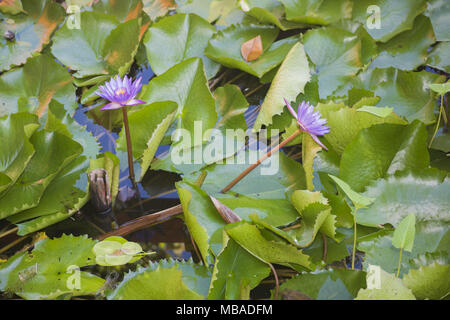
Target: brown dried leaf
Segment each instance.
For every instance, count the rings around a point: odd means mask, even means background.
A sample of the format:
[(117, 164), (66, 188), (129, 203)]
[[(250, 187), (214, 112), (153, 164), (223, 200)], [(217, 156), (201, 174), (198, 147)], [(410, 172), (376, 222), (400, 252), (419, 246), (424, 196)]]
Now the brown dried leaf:
[(237, 222), (242, 220), (240, 217), (229, 208), (222, 203), (214, 197), (210, 196), (210, 198), (221, 216), (227, 224)]
[(258, 35), (258, 36), (249, 40), (242, 44), (241, 49), (241, 53), (244, 59), (248, 62), (253, 61), (259, 58), (263, 51), (262, 41), (261, 36)]

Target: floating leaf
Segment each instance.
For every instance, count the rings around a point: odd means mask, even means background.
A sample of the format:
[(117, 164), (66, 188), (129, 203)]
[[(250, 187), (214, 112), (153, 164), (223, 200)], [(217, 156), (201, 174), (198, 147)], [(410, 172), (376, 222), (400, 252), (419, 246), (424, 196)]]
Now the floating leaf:
[[(353, 12), (354, 19), (363, 24), (365, 29), (369, 33), (371, 37), (378, 41), (385, 42), (389, 40), (401, 32), (412, 28), (414, 19), (426, 9), (426, 0), (408, 0), (404, 3), (401, 3), (395, 0), (361, 0), (354, 3)], [(366, 23), (368, 19), (376, 18), (374, 12), (366, 9), (371, 6), (377, 6), (379, 9), (381, 28), (374, 28), (368, 23)]]
[(347, 146), (358, 134), (362, 129), (367, 128), (375, 124), (384, 123), (403, 124), (407, 124), (407, 122), (399, 117), (399, 116), (393, 113), (385, 117), (380, 117), (372, 113), (364, 112), (360, 112), (356, 109), (330, 103), (331, 104), (319, 104), (317, 108), (323, 117), (327, 119), (327, 124), (330, 128), (330, 133), (325, 134), (324, 137), (332, 146), (335, 151), (339, 154), (341, 154)]
[(340, 86), (355, 76), (362, 66), (361, 49), (361, 40), (354, 34), (345, 30), (334, 27), (327, 27), (323, 28), (309, 30), (304, 37), (304, 42), (305, 50), (311, 60), (315, 65), (318, 76), (319, 90), (320, 98), (324, 99), (331, 95)]
[[(278, 30), (274, 27), (251, 24), (237, 24), (229, 27), (216, 33), (210, 41), (205, 51), (205, 55), (213, 60), (218, 62), (223, 65), (230, 68), (236, 68), (261, 78), (263, 75), (279, 65), (293, 45), (297, 42), (296, 37), (287, 38), (273, 43), (278, 34)], [(261, 36), (262, 47), (264, 50), (256, 61), (246, 62), (241, 52), (241, 47), (243, 43), (256, 37)]]
[(220, 65), (206, 57), (203, 54), (209, 40), (215, 32), (215, 28), (205, 20), (198, 16), (193, 14), (176, 14), (160, 20), (149, 29), (144, 40), (149, 61), (154, 72), (159, 75), (165, 72), (172, 67), (182, 61), (195, 57), (203, 58), (202, 59), (208, 79), (213, 77), (219, 69)]
[(34, 148), (25, 133), (24, 126), (24, 122), (27, 118), (26, 114), (16, 114), (5, 117), (4, 119), (0, 119), (0, 140), (3, 141), (0, 151), (0, 197), (5, 190), (15, 183), (18, 177), (20, 176), (35, 152)]
[(303, 45), (299, 43), (296, 43), (289, 52), (283, 62), (276, 74), (274, 79), (261, 107), (258, 117), (254, 125), (254, 130), (259, 130), (262, 125), (271, 124), (273, 115), (281, 114), (285, 106), (284, 98), (290, 101), (294, 100), (299, 93), (303, 93), (306, 84), (310, 79), (308, 63)]
[(280, 291), (287, 290), (285, 289), (295, 290), (317, 300), (353, 300), (356, 296), (359, 290), (366, 287), (366, 273), (361, 271), (333, 269), (329, 271), (323, 271), (314, 274), (310, 273), (302, 273), (284, 282), (280, 287)]
[(110, 300), (199, 300), (205, 298), (209, 289), (210, 275), (206, 267), (193, 264), (192, 261), (184, 262), (176, 262), (172, 261), (166, 262), (163, 261), (158, 264), (153, 262), (148, 268), (139, 268), (136, 272), (131, 271), (126, 274), (122, 282), (118, 285), (116, 289), (106, 297)]
[(191, 58), (180, 63), (170, 69), (163, 74), (153, 79), (148, 85), (144, 85), (141, 93), (138, 98), (145, 101), (149, 104), (156, 102), (167, 101), (175, 101), (178, 105), (178, 111), (176, 115), (176, 127), (187, 130), (191, 135), (188, 137), (183, 137), (183, 141), (179, 141), (180, 135), (175, 136), (174, 142), (178, 141), (180, 146), (188, 147), (202, 143), (194, 140), (194, 121), (201, 121), (203, 132), (214, 127), (217, 117), (214, 100), (208, 87), (201, 59), (197, 58)]
[(29, 0), (19, 1), (9, 0), (0, 3), (0, 10), (4, 12), (15, 14), (20, 12), (20, 14), (13, 16), (8, 19), (5, 18), (0, 25), (0, 34), (2, 38), (6, 31), (10, 31), (14, 33), (14, 40), (10, 41), (2, 40), (0, 43), (0, 72), (8, 70), (13, 66), (20, 65), (26, 62), (26, 60), (42, 50), (44, 46), (50, 42), (50, 38), (53, 32), (64, 18), (64, 11), (60, 5), (51, 1), (41, 0)]
[[(277, 162), (273, 162), (271, 166), (268, 162), (267, 166), (264, 170), (265, 163), (261, 164), (258, 168), (249, 173), (246, 177), (233, 187), (232, 192), (228, 197), (235, 193), (258, 199), (286, 199), (286, 193), (290, 190), (305, 189), (305, 180), (304, 171), (299, 163), (291, 159), (282, 153), (278, 153), (279, 160), (272, 159), (272, 161), (278, 161), (277, 170), (273, 170), (274, 166)], [(227, 159), (226, 163), (218, 163), (208, 166), (203, 170), (207, 175), (201, 188), (229, 206), (230, 202), (225, 202), (224, 197), (220, 196), (224, 183), (230, 181), (248, 167), (250, 163), (254, 163), (259, 157), (260, 152), (254, 151), (244, 152), (236, 157)], [(188, 181), (194, 183), (201, 172), (195, 172), (184, 178)]]
[(64, 235), (60, 238), (50, 239), (45, 239), (38, 242), (31, 253), (24, 252), (18, 253), (9, 259), (7, 263), (0, 265), (0, 290), (13, 292), (22, 298), (31, 300), (40, 299), (55, 299), (65, 294), (69, 294), (74, 296), (94, 294), (103, 286), (104, 280), (85, 271), (80, 271), (80, 268), (93, 264), (95, 258), (91, 251), (96, 242), (84, 236), (77, 237)]
[(410, 270), (408, 274), (404, 275), (403, 280), (404, 284), (410, 289), (418, 299), (426, 299), (437, 300), (445, 298), (450, 293), (450, 266), (435, 263), (428, 266), (424, 266), (417, 270)]
[(217, 256), (222, 248), (222, 229), (226, 224), (224, 220), (221, 217), (208, 195), (198, 187), (185, 182), (178, 182), (176, 185), (183, 209), (185, 222), (201, 254), (203, 261), (209, 261), (210, 255), (210, 249)]
[[(440, 224), (442, 229), (444, 226), (443, 221), (449, 221), (447, 207), (450, 196), (449, 180), (445, 179), (443, 183), (441, 178), (434, 175), (420, 174), (413, 172), (406, 172), (397, 174), (384, 179), (380, 179), (376, 181), (366, 189), (365, 196), (377, 198), (377, 200), (370, 208), (358, 210), (358, 223), (365, 225), (375, 226), (379, 224), (389, 223), (396, 227), (407, 214), (412, 213), (416, 215), (418, 222), (424, 221), (436, 227)], [(437, 223), (442, 219), (441, 223)]]
[(24, 11), (21, 0), (2, 0), (4, 1), (0, 2), (0, 12), (1, 12), (14, 15), (19, 13), (24, 12)]
[(141, 246), (137, 243), (133, 242), (129, 242), (122, 238), (113, 236), (114, 237), (109, 237), (95, 244), (92, 250), (96, 258), (96, 263), (102, 266), (116, 266), (134, 262), (140, 259), (141, 255), (138, 255), (143, 251)]
[(310, 267), (309, 257), (293, 246), (282, 242), (266, 240), (262, 234), (256, 226), (245, 222), (239, 222), (226, 226), (225, 230), (230, 237), (253, 255), (266, 263), (273, 263), (290, 266), (290, 264), (295, 264), (306, 268)]
[(390, 274), (381, 269), (380, 272), (380, 288), (365, 289), (361, 289), (358, 294), (355, 300), (416, 300), (410, 289), (405, 286), (402, 280), (396, 277), (392, 274)]
[(71, 82), (71, 76), (64, 67), (60, 65), (49, 55), (45, 54), (31, 58), (23, 68), (15, 69), (5, 73), (0, 76), (0, 116), (20, 111), (34, 113), (41, 117), (46, 113), (49, 103), (53, 99), (66, 106), (69, 110), (76, 107), (76, 102), (75, 89)]
[(430, 19), (433, 26), (434, 32), (438, 41), (450, 41), (450, 30), (447, 22), (449, 18), (450, 6), (448, 2), (444, 0), (429, 0), (427, 3), (427, 8), (425, 13)]
[(26, 209), (32, 208), (38, 205), (40, 199), (50, 183), (62, 169), (82, 152), (82, 145), (59, 133), (42, 130), (36, 133), (31, 137), (30, 141), (36, 152), (24, 171), (17, 181), (0, 200), (0, 218), (5, 218)]
[(132, 20), (140, 17), (143, 7), (143, 3), (139, 0), (121, 1), (109, 0), (94, 0), (92, 7), (94, 11), (103, 13), (108, 15), (115, 16), (119, 21), (124, 22)]
[[(109, 74), (114, 75), (118, 73), (122, 76), (126, 73), (132, 62), (138, 48), (140, 32), (140, 25), (138, 19), (130, 20), (120, 25), (115, 17), (95, 12), (82, 12), (80, 16), (80, 23), (83, 27), (79, 29), (71, 28), (67, 22), (56, 32), (53, 38), (52, 53), (58, 60), (71, 69), (79, 71), (74, 75), (79, 78), (87, 76)], [(78, 47), (78, 51), (70, 50), (74, 47)]]
[(222, 299), (231, 300), (248, 300), (250, 291), (254, 288), (265, 278), (269, 275), (270, 271), (269, 266), (249, 253), (234, 241), (228, 237), (226, 244), (217, 258), (214, 270), (211, 286), (208, 297), (208, 299), (218, 300)]
[(311, 24), (316, 24), (325, 25), (346, 18), (351, 18), (351, 2), (347, 0), (280, 0), (286, 8), (286, 19), (293, 21)]
[(370, 66), (372, 68), (383, 68), (394, 67), (403, 70), (413, 70), (425, 63), (427, 56), (427, 52), (429, 48), (435, 41), (434, 35), (431, 24), (428, 18), (420, 14), (415, 20), (413, 29), (401, 33), (385, 43), (378, 46), (379, 53)]
[(392, 124), (380, 124), (361, 130), (351, 143), (349, 143), (342, 155), (340, 167), (340, 177), (346, 181), (355, 191), (361, 192), (372, 181), (395, 173), (406, 169), (426, 169), (429, 165), (429, 155), (427, 149), (427, 132), (424, 124), (418, 121), (414, 121), (413, 123), (407, 126)]
[(166, 15), (168, 11), (176, 6), (174, 0), (143, 0), (143, 5), (144, 3), (143, 9), (145, 13), (149, 16), (152, 21), (156, 20), (159, 17)]

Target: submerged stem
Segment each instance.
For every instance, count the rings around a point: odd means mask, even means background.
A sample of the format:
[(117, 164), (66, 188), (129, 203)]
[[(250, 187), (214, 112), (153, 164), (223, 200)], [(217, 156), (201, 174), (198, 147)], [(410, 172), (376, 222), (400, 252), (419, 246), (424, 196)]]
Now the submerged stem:
[(241, 180), (260, 164), (268, 158), (274, 153), (280, 149), (295, 138), (296, 137), (302, 132), (301, 129), (297, 129), (297, 130), (282, 142), (273, 148), (269, 151), (256, 162), (243, 171), (240, 175), (231, 182), (220, 192), (225, 193), (228, 191)]
[(129, 177), (132, 182), (134, 187), (137, 189), (136, 186), (134, 171), (133, 160), (132, 150), (131, 139), (130, 133), (126, 106), (124, 106), (120, 109), (122, 109), (124, 126), (125, 130), (127, 146), (128, 160), (129, 173)]

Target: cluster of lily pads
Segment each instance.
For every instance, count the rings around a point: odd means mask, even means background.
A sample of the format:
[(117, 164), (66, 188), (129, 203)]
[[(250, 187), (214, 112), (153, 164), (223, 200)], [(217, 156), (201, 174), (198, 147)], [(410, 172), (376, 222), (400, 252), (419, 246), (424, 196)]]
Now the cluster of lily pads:
[[(94, 296), (112, 299), (250, 299), (252, 290), (269, 276), (278, 279), (269, 297), (279, 299), (295, 291), (314, 299), (446, 299), (450, 293), (449, 243), (450, 205), (448, 110), (446, 95), (450, 88), (450, 31), (448, 27), (449, 3), (441, 0), (144, 0), (119, 1), (103, 0), (12, 0), (0, 2), (0, 160), (0, 219), (7, 219), (21, 237), (34, 233), (74, 215), (89, 201), (88, 172), (101, 167), (108, 172), (113, 203), (118, 193), (120, 171), (129, 168), (137, 182), (158, 169), (181, 175), (176, 185), (183, 212), (182, 218), (196, 246), (199, 262), (170, 260), (148, 261), (140, 245), (115, 236), (98, 242), (92, 235), (36, 238), (31, 248), (0, 258), (0, 291), (27, 299), (51, 299), (76, 296)], [(242, 150), (222, 153), (214, 160), (183, 164), (172, 161), (170, 150), (181, 147), (186, 150), (208, 149), (210, 139), (196, 140), (194, 123), (200, 121), (204, 129), (257, 131), (279, 129), (286, 148), (278, 153), (279, 169), (274, 175), (261, 175), (259, 170), (250, 171), (229, 190), (222, 192), (232, 179), (245, 172), (250, 163), (242, 164), (236, 158), (259, 159), (250, 139)], [(116, 155), (99, 148), (99, 137), (72, 119), (75, 112), (83, 111), (109, 134), (121, 131), (114, 141)], [(250, 102), (246, 80), (258, 82), (255, 92), (265, 92), (255, 122), (245, 117)], [(92, 269), (93, 265), (128, 268), (114, 287)], [(170, 139), (176, 128), (187, 130), (193, 139)], [(160, 145), (169, 145), (167, 156), (154, 157)], [(149, 80), (139, 72), (149, 66), (156, 76)], [(0, 239), (12, 230), (8, 227), (0, 232)], [(223, 210), (234, 218), (225, 220)]]

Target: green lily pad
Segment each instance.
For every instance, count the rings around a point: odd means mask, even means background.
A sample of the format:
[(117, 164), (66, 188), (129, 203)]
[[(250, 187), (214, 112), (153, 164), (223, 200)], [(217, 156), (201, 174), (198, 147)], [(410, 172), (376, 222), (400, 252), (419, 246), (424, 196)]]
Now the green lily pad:
[(326, 25), (337, 21), (341, 19), (346, 19), (351, 18), (352, 8), (352, 3), (347, 0), (280, 0), (284, 5), (286, 12), (286, 18), (291, 21), (313, 24)]
[[(83, 27), (79, 29), (71, 28), (67, 22), (56, 32), (53, 38), (52, 53), (57, 59), (72, 70), (77, 70), (75, 77), (84, 77), (88, 76), (109, 74), (114, 75), (118, 73), (122, 76), (126, 73), (131, 64), (138, 49), (140, 30), (140, 24), (138, 19), (131, 20), (120, 24), (117, 19), (113, 16), (95, 12), (82, 12), (80, 16), (80, 23)], [(74, 47), (78, 47), (76, 51), (69, 49)]]
[(175, 1), (173, 0), (143, 0), (143, 11), (149, 16), (152, 21), (154, 21), (158, 18), (166, 15), (169, 11), (171, 9), (176, 7)]
[(381, 269), (380, 272), (380, 288), (362, 289), (359, 291), (357, 296), (355, 300), (416, 300), (415, 296), (412, 294), (411, 290), (407, 288), (401, 279), (395, 277), (395, 275), (388, 273)]
[(292, 264), (301, 266), (307, 269), (310, 269), (310, 258), (301, 251), (292, 245), (283, 242), (271, 240), (267, 240), (260, 231), (257, 226), (242, 221), (225, 226), (225, 230), (230, 237), (250, 253), (265, 263), (274, 263), (289, 266)]
[(97, 243), (96, 243), (92, 250), (96, 258), (96, 263), (103, 266), (117, 266), (122, 265), (136, 261), (141, 257), (137, 255), (143, 251), (141, 246), (137, 243), (133, 242), (129, 242), (124, 239), (120, 237), (109, 237)]
[(427, 132), (424, 124), (418, 121), (414, 121), (413, 123), (407, 126), (392, 124), (380, 124), (361, 130), (359, 133), (346, 148), (343, 153), (340, 165), (340, 177), (346, 181), (355, 191), (361, 192), (371, 181), (391, 175), (398, 171), (409, 169), (424, 169), (428, 167), (430, 161), (427, 146)]
[(125, 274), (123, 281), (106, 297), (110, 300), (196, 300), (205, 299), (207, 295), (210, 282), (210, 274), (208, 269), (204, 266), (196, 265), (191, 261), (184, 262), (166, 261), (163, 260), (159, 263), (153, 263), (147, 268), (139, 268), (136, 272), (131, 271)]
[(342, 154), (346, 148), (358, 134), (362, 129), (370, 127), (373, 125), (383, 123), (402, 124), (406, 124), (407, 122), (394, 113), (393, 113), (383, 118), (372, 113), (357, 111), (360, 109), (349, 108), (342, 105), (331, 104), (319, 104), (317, 108), (322, 116), (327, 119), (327, 125), (331, 128), (329, 133), (325, 134), (324, 138), (331, 144), (333, 148), (338, 154)]
[(445, 41), (447, 42), (442, 42), (437, 44), (434, 48), (432, 52), (428, 55), (428, 59), (427, 64), (431, 65), (431, 66), (444, 71), (450, 73), (450, 41)]
[(359, 210), (357, 219), (358, 223), (369, 226), (374, 226), (381, 224), (389, 223), (396, 227), (407, 214), (414, 213), (418, 221), (428, 222), (430, 226), (438, 223), (442, 219), (441, 228), (444, 224), (449, 222), (447, 206), (450, 196), (449, 179), (445, 179), (444, 181), (433, 172), (433, 174), (417, 173), (413, 171), (396, 174), (385, 179), (380, 179), (368, 186), (364, 194), (365, 196), (377, 198), (377, 200), (371, 207)]
[(202, 58), (206, 73), (208, 79), (214, 76), (219, 69), (220, 65), (206, 57), (203, 54), (210, 38), (212, 37), (216, 30), (213, 26), (199, 16), (192, 14), (176, 14), (160, 20), (149, 28), (144, 41), (149, 61), (153, 71), (158, 75), (162, 74), (175, 65), (187, 59), (195, 57)]
[[(413, 22), (416, 17), (426, 9), (426, 0), (408, 0), (401, 3), (395, 0), (362, 0), (354, 3), (353, 10), (353, 19), (364, 25), (364, 27), (371, 37), (378, 41), (385, 42), (391, 39), (400, 33), (413, 27)], [(366, 10), (370, 6), (377, 6), (379, 9), (381, 26), (378, 28), (373, 28), (366, 22), (374, 13)]]
[(319, 90), (320, 98), (324, 99), (331, 95), (336, 89), (354, 77), (363, 65), (361, 54), (361, 48), (362, 44), (361, 39), (354, 34), (348, 31), (334, 27), (326, 27), (322, 28), (309, 30), (304, 37), (304, 42), (305, 50), (311, 60), (315, 65), (318, 76)]
[(450, 272), (450, 266), (435, 263), (431, 265), (422, 267), (418, 270), (410, 270), (410, 272), (404, 276), (403, 281), (405, 285), (409, 288), (418, 299), (426, 299), (437, 300), (442, 299), (448, 295), (450, 291), (450, 280), (449, 276)]
[(23, 12), (25, 12), (24, 11), (21, 0), (5, 0), (0, 3), (0, 12), (6, 13), (9, 14), (17, 14)]
[(64, 11), (60, 5), (51, 1), (39, 0), (8, 1), (0, 2), (0, 10), (7, 13), (18, 14), (10, 17), (6, 16), (1, 18), (2, 22), (0, 25), (0, 35), (4, 35), (8, 31), (14, 32), (15, 40), (9, 41), (3, 38), (0, 42), (0, 72), (8, 70), (13, 66), (24, 64), (27, 60), (40, 51), (50, 42), (50, 38), (53, 32), (64, 19)]
[(194, 140), (194, 125), (195, 121), (201, 121), (203, 132), (215, 126), (217, 117), (214, 100), (207, 84), (207, 80), (203, 68), (203, 64), (201, 58), (191, 58), (178, 64), (167, 71), (163, 74), (155, 78), (147, 85), (143, 86), (139, 99), (146, 101), (149, 104), (156, 102), (167, 101), (175, 101), (178, 105), (178, 111), (175, 117), (175, 126), (188, 131), (191, 136), (183, 137), (178, 134), (173, 137), (174, 142), (178, 142), (180, 146), (189, 147), (196, 145), (201, 144), (204, 137), (200, 137), (200, 142)]
[(0, 119), (0, 140), (4, 142), (1, 149), (0, 154), (0, 198), (3, 191), (10, 187), (17, 179), (20, 176), (35, 152), (34, 148), (25, 133), (23, 120), (26, 120), (26, 114), (15, 114), (5, 117), (4, 119)]
[(356, 297), (359, 290), (366, 287), (366, 273), (361, 271), (333, 269), (329, 271), (322, 271), (318, 273), (302, 273), (284, 282), (280, 287), (280, 293), (287, 289), (297, 291), (304, 294), (313, 299), (320, 300), (352, 300)]
[(370, 67), (373, 68), (383, 68), (394, 67), (403, 70), (413, 70), (425, 63), (429, 47), (435, 42), (435, 39), (431, 24), (428, 18), (422, 15), (420, 15), (415, 19), (413, 29), (401, 33), (385, 43), (378, 46), (379, 54), (372, 63)]
[(250, 291), (254, 288), (265, 278), (270, 274), (270, 270), (269, 266), (249, 253), (234, 241), (228, 237), (225, 247), (218, 256), (216, 261), (210, 290), (208, 295), (208, 299), (218, 300), (222, 299), (231, 300), (248, 300)]
[(430, 19), (433, 26), (434, 32), (438, 41), (450, 41), (450, 29), (447, 22), (450, 17), (450, 5), (447, 1), (443, 0), (431, 0), (427, 2), (427, 8), (425, 13)]
[(48, 54), (44, 54), (31, 58), (23, 68), (15, 69), (5, 73), (0, 76), (0, 116), (7, 114), (18, 112), (27, 112), (34, 113), (41, 117), (47, 113), (48, 106), (52, 99), (56, 100), (70, 110), (76, 108), (76, 102), (75, 89), (72, 83), (70, 75), (64, 67), (60, 65)]
[[(227, 67), (239, 69), (255, 76), (260, 77), (280, 64), (287, 52), (293, 44), (292, 39), (282, 41), (272, 48), (272, 44), (278, 35), (278, 29), (274, 27), (265, 25), (247, 24), (237, 24), (229, 27), (223, 30), (219, 31), (213, 36), (205, 50), (205, 55), (209, 58)], [(251, 62), (246, 62), (242, 56), (241, 51), (241, 47), (243, 43), (258, 36), (261, 37), (263, 52), (259, 58)]]
[(18, 253), (12, 257), (4, 264), (0, 264), (0, 290), (12, 292), (25, 299), (35, 300), (38, 299), (55, 299), (63, 295), (68, 294), (73, 296), (94, 294), (104, 285), (104, 280), (85, 271), (79, 271), (82, 267), (94, 264), (94, 257), (91, 251), (92, 247), (95, 245), (95, 241), (84, 236), (76, 237), (69, 235), (64, 235), (60, 238), (42, 240), (35, 244), (34, 248), (31, 253), (24, 252)]
[(82, 153), (82, 146), (66, 136), (58, 133), (42, 130), (37, 132), (31, 137), (30, 141), (36, 151), (33, 157), (30, 161), (22, 174), (17, 181), (0, 200), (0, 218), (5, 218), (26, 209), (32, 208), (38, 205), (40, 199), (50, 183), (65, 166)]
[(199, 250), (203, 260), (207, 262), (211, 260), (211, 251), (216, 257), (222, 249), (222, 232), (223, 228), (226, 224), (224, 220), (223, 220), (206, 192), (194, 185), (184, 182), (178, 182), (176, 185), (183, 209), (185, 222)]

